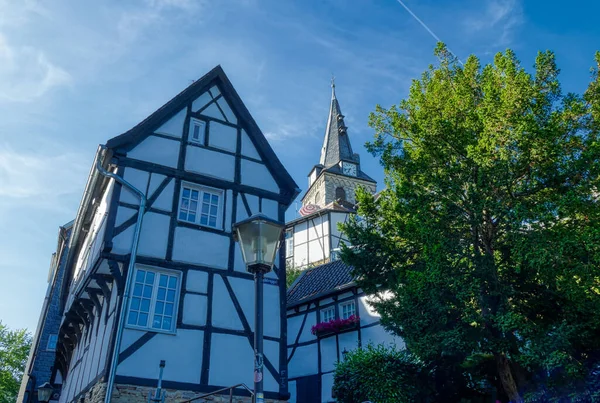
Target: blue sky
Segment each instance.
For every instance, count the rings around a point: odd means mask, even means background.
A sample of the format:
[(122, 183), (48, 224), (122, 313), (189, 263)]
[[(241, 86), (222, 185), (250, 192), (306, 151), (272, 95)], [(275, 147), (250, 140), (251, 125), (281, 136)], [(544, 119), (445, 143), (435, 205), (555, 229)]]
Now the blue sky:
[[(337, 92), (355, 152), (360, 152), (364, 171), (382, 183), (383, 173), (376, 160), (367, 154), (362, 146), (373, 136), (366, 122), (376, 103), (388, 107), (405, 97), (412, 78), (416, 77), (433, 61), (434, 38), (395, 0), (289, 0), (137, 0), (86, 2), (62, 0), (0, 0), (0, 245), (0, 320), (12, 327), (35, 329), (45, 290), (50, 257), (56, 246), (58, 227), (74, 218), (96, 146), (132, 127), (214, 66), (221, 64), (275, 150), (301, 188), (305, 189), (308, 170), (317, 162), (328, 113), (331, 73), (335, 73)], [(537, 50), (550, 49), (556, 51), (565, 91), (584, 91), (595, 51), (600, 47), (600, 29), (595, 20), (600, 11), (600, 4), (590, 1), (526, 0), (403, 0), (462, 60), (474, 53), (487, 63), (496, 51), (513, 48), (525, 66), (531, 66)]]

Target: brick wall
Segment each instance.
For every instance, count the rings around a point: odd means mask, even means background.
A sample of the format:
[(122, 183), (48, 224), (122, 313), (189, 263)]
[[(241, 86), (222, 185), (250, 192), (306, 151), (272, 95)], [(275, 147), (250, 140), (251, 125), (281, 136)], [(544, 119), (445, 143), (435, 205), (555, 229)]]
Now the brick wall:
[(375, 193), (376, 189), (376, 185), (373, 183), (354, 178), (347, 177), (325, 173), (318, 178), (308, 191), (304, 199), (304, 204), (316, 204), (322, 207), (334, 201), (336, 188), (341, 187), (344, 189), (346, 196), (346, 200), (351, 203), (355, 203), (356, 199), (356, 189), (360, 186), (366, 189), (372, 193)]

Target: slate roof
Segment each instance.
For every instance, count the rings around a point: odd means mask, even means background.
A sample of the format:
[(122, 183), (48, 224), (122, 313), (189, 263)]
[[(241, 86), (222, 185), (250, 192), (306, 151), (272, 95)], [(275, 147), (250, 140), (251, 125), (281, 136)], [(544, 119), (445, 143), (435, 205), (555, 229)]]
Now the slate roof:
[(354, 284), (354, 280), (351, 274), (352, 267), (344, 264), (341, 259), (306, 270), (298, 279), (287, 292), (287, 304), (288, 308), (304, 303), (306, 303), (317, 298), (349, 287)]
[(332, 96), (330, 109), (324, 141), (320, 159), (320, 163), (326, 167), (330, 167), (333, 165), (338, 164), (340, 160), (359, 162), (353, 152), (348, 135), (339, 104), (335, 94), (335, 85), (332, 85)]

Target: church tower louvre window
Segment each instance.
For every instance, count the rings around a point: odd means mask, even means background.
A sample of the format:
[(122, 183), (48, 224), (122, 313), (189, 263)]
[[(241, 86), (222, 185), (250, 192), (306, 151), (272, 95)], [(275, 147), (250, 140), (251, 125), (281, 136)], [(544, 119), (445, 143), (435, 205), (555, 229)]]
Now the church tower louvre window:
[(335, 190), (335, 197), (336, 201), (340, 200), (342, 201), (346, 201), (346, 193), (343, 187), (337, 187)]

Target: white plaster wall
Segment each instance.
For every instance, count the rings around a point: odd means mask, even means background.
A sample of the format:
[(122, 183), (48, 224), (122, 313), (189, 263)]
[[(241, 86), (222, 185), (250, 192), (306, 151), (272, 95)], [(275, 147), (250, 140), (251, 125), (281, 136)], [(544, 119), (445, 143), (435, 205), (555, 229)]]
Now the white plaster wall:
[(405, 345), (401, 338), (393, 336), (391, 333), (386, 332), (382, 326), (377, 325), (371, 327), (365, 328), (361, 328), (361, 333), (362, 343), (365, 347), (369, 343), (373, 343), (374, 345), (381, 344), (389, 345), (394, 344), (397, 348), (402, 349), (406, 346)]
[(258, 188), (277, 193), (280, 191), (278, 185), (265, 165), (248, 160), (242, 159), (241, 162), (241, 180), (242, 184)]
[(216, 122), (212, 121), (209, 124), (209, 145), (218, 148), (226, 150), (232, 152), (236, 152), (237, 140), (237, 129), (233, 127)]
[(225, 121), (225, 117), (224, 116), (220, 111), (216, 104), (214, 102), (201, 112), (202, 115), (215, 118), (221, 120), (221, 121)]
[(307, 319), (303, 330), (299, 340), (300, 343), (308, 341), (315, 340), (316, 338), (311, 332), (311, 327), (316, 324), (317, 319), (316, 316), (316, 312), (312, 311), (314, 312), (311, 312), (307, 313)]
[(137, 329), (129, 328), (125, 327), (123, 330), (123, 334), (121, 340), (120, 353), (124, 351), (142, 336), (146, 333), (146, 331)]
[(176, 335), (158, 333), (129, 357), (119, 364), (117, 370), (117, 375), (132, 376), (153, 379), (157, 379), (160, 360), (166, 360), (163, 376), (163, 380), (183, 382), (198, 383), (200, 378), (202, 357), (204, 332), (196, 330), (178, 329)]
[(343, 359), (343, 350), (350, 351), (355, 350), (358, 346), (358, 330), (344, 333), (338, 335), (339, 355), (340, 359)]
[(323, 230), (322, 217), (318, 216), (318, 217), (309, 220), (308, 223), (308, 239), (312, 241), (312, 240), (316, 240), (323, 237)]
[(246, 272), (246, 268), (245, 263), (244, 263), (242, 254), (241, 249), (239, 245), (235, 245), (234, 250), (234, 269), (235, 271)]
[(267, 357), (270, 362), (278, 373), (279, 371), (279, 342), (274, 341), (270, 340), (264, 340), (263, 348), (265, 357)]
[(131, 158), (166, 166), (176, 168), (178, 160), (180, 146), (180, 142), (175, 140), (170, 140), (165, 138), (154, 136), (149, 136), (139, 144), (132, 150), (128, 152), (127, 156)]
[(294, 241), (295, 245), (307, 242), (308, 238), (307, 226), (307, 222), (305, 221), (300, 223), (299, 223), (294, 226)]
[(294, 247), (294, 257), (293, 255), (294, 264), (296, 267), (300, 267), (304, 265), (308, 264), (308, 245), (307, 243)]
[(301, 327), (303, 321), (304, 315), (300, 315), (292, 317), (287, 319), (287, 344), (292, 345), (295, 341), (297, 337)]
[(258, 196), (253, 195), (249, 194), (245, 194), (246, 200), (248, 204), (251, 214), (253, 215), (259, 212), (259, 200)]
[(156, 130), (155, 133), (177, 137), (182, 137), (183, 128), (187, 112), (187, 109), (183, 109), (180, 111)]
[[(172, 178), (171, 180), (164, 189), (159, 195), (152, 205), (153, 208), (159, 209), (168, 212), (172, 211), (173, 198), (174, 192), (174, 186), (175, 182)], [(150, 196), (154, 192), (149, 192)], [(153, 173), (152, 177), (153, 179), (155, 175)]]
[(304, 376), (317, 374), (319, 372), (318, 367), (318, 343), (314, 343), (304, 346), (298, 347), (288, 365), (289, 378), (294, 378)]
[(342, 235), (341, 231), (339, 231), (337, 223), (344, 223), (346, 219), (348, 214), (344, 213), (332, 212), (331, 215), (331, 233), (332, 235), (337, 237), (341, 237)]
[(241, 153), (245, 156), (256, 159), (261, 160), (260, 156), (257, 151), (254, 145), (248, 135), (244, 130), (242, 130)]
[(317, 239), (309, 242), (308, 247), (309, 250), (308, 255), (308, 259), (309, 259), (307, 263), (319, 262), (325, 258), (325, 254), (324, 247), (321, 240)]
[(249, 217), (249, 216), (246, 209), (245, 208), (242, 198), (240, 194), (239, 193), (237, 198), (236, 215), (236, 221), (238, 222), (243, 220)]
[(221, 108), (221, 109), (229, 122), (236, 124), (237, 123), (237, 119), (225, 97), (221, 97), (217, 102)]
[(275, 337), (280, 337), (280, 320), (281, 316), (280, 311), (280, 302), (279, 298), (280, 294), (279, 287), (271, 284), (264, 284), (264, 335)]
[(195, 270), (189, 270), (187, 274), (186, 285), (186, 291), (206, 293), (208, 292), (207, 286), (208, 284), (208, 275), (206, 272)]
[(268, 199), (263, 198), (262, 203), (262, 210), (261, 212), (270, 218), (274, 219), (275, 220), (279, 220), (279, 203), (276, 201)]
[[(148, 172), (129, 167), (126, 167), (124, 170), (123, 177), (125, 180), (141, 191), (145, 192), (147, 187), (150, 174)], [(124, 203), (128, 203), (132, 204), (139, 205), (139, 198), (125, 186), (121, 186), (120, 201)]]
[(321, 399), (322, 403), (336, 402), (332, 397), (332, 389), (334, 382), (334, 374), (332, 373), (322, 375), (321, 380)]
[[(252, 330), (254, 329), (254, 282), (251, 280), (230, 277), (228, 280), (239, 303), (249, 325)], [(265, 296), (264, 302), (265, 314), (265, 322), (264, 320), (265, 335), (268, 335), (266, 329), (268, 324), (267, 315), (268, 314), (267, 285), (264, 286)]]
[(188, 145), (187, 148), (185, 162), (185, 170), (229, 181), (234, 181), (235, 163), (235, 157), (230, 155), (193, 146)]
[(184, 302), (182, 319), (183, 323), (191, 325), (203, 326), (206, 325), (207, 311), (207, 296), (200, 295), (194, 294), (185, 294), (184, 298)]
[[(254, 353), (246, 337), (240, 336), (213, 333), (211, 345), (209, 384), (219, 386), (230, 386), (239, 383), (244, 383), (249, 386), (253, 384), (253, 371)], [(271, 392), (278, 392), (279, 388), (277, 383), (269, 371), (265, 367), (264, 372), (264, 390)]]
[(216, 327), (235, 330), (244, 330), (240, 319), (221, 276), (214, 276), (213, 293), (213, 302), (212, 325)]
[(360, 322), (361, 326), (364, 326), (376, 322), (380, 320), (380, 315), (372, 308), (368, 302), (368, 297), (365, 295), (358, 297), (358, 313), (360, 318)]
[(208, 91), (207, 91), (203, 93), (195, 100), (194, 100), (192, 104), (192, 112), (196, 112), (200, 109), (207, 104), (212, 101), (212, 98)]
[(166, 215), (148, 212), (144, 214), (140, 236), (140, 242), (138, 248), (138, 255), (141, 255), (165, 259), (166, 254), (170, 221), (170, 216)]
[(321, 372), (326, 372), (335, 370), (335, 364), (337, 361), (337, 353), (336, 336), (334, 335), (320, 340), (321, 364)]
[(175, 231), (173, 250), (173, 260), (183, 262), (208, 266), (216, 268), (227, 269), (227, 265), (229, 252), (229, 238), (224, 236), (199, 230), (182, 227), (177, 227)]

